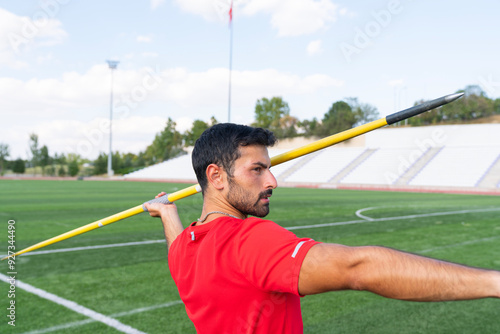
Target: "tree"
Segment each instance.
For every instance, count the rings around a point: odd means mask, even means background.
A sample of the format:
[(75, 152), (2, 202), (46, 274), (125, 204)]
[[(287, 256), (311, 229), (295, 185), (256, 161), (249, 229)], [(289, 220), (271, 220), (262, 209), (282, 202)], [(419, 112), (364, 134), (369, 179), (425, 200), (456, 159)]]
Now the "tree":
[(117, 152), (112, 153), (112, 166), (114, 167), (114, 171), (118, 173), (119, 170), (123, 169), (124, 163), (122, 155), (118, 152), (120, 151), (115, 151)]
[(58, 172), (58, 176), (62, 177), (66, 176), (66, 171), (64, 165), (60, 165)]
[(123, 155), (122, 160), (123, 164), (122, 168), (130, 169), (130, 168), (134, 166), (134, 164), (138, 159), (136, 155), (131, 153), (128, 153)]
[(93, 170), (94, 175), (98, 175), (103, 174), (107, 172), (107, 165), (108, 155), (103, 153), (100, 153), (96, 160), (94, 160), (94, 172)]
[(170, 159), (182, 154), (182, 143), (183, 139), (181, 134), (175, 129), (176, 123), (169, 117), (167, 123), (163, 131), (155, 136), (153, 143), (146, 148), (146, 154), (148, 161), (153, 163), (162, 161)]
[(76, 160), (72, 160), (68, 165), (68, 174), (73, 177), (77, 175), (79, 171), (79, 166), (77, 161)]
[(7, 158), (10, 154), (9, 149), (9, 145), (7, 144), (0, 143), (0, 175), (3, 175), (4, 173), (4, 164), (5, 158)]
[(279, 138), (291, 138), (297, 136), (297, 132), (298, 120), (296, 117), (288, 115), (284, 115), (280, 120), (279, 125), (279, 129), (277, 129), (275, 135)]
[(194, 146), (194, 145), (196, 141), (201, 135), (205, 130), (214, 125), (217, 124), (217, 120), (212, 116), (210, 124), (203, 122), (205, 121), (199, 120), (195, 120), (192, 125), (191, 129), (187, 131), (186, 132), (183, 136), (184, 138), (184, 146)]
[(24, 174), (25, 170), (25, 161), (20, 158), (18, 158), (14, 163), (12, 168), (14, 173), (19, 174)]
[[(289, 134), (291, 133), (296, 134), (295, 126), (298, 122), (295, 118), (293, 119), (288, 118), (290, 115), (290, 109), (287, 102), (283, 101), (282, 97), (274, 97), (270, 99), (266, 98), (258, 99), (255, 108), (255, 122), (251, 124), (253, 126), (265, 128), (271, 130), (277, 138), (284, 138), (285, 134)], [(290, 125), (293, 124), (293, 130), (285, 127)], [(282, 118), (286, 119), (282, 122)]]
[(500, 98), (498, 98), (493, 101), (493, 106), (494, 114), (500, 114)]
[(65, 155), (62, 152), (59, 156), (56, 152), (52, 161), (57, 164), (63, 165), (67, 164), (67, 160)]
[(69, 161), (68, 166), (68, 174), (73, 177), (77, 175), (79, 171), (80, 160), (81, 161), (82, 160), (80, 155), (73, 153), (69, 153), (67, 156), (67, 160)]
[(40, 157), (39, 155), (40, 160), (39, 163), (42, 169), (42, 175), (45, 175), (45, 168), (51, 163), (51, 159), (49, 155), (47, 146), (45, 144), (40, 150)]
[(316, 129), (316, 135), (322, 137), (328, 136), (351, 128), (356, 124), (357, 120), (356, 116), (352, 109), (350, 105), (344, 101), (338, 101), (333, 104), (329, 110), (324, 116), (320, 125)]
[(380, 118), (377, 108), (369, 104), (364, 103), (360, 103), (357, 98), (345, 98), (346, 102), (348, 103), (352, 110), (355, 116), (356, 122), (353, 126), (357, 126), (371, 122), (376, 120)]
[(38, 147), (39, 143), (38, 142), (38, 135), (34, 133), (30, 133), (29, 145), (31, 156), (32, 167), (34, 168), (34, 175), (36, 175), (36, 168), (39, 164), (40, 160), (40, 150)]
[(301, 132), (305, 137), (315, 136), (317, 130), (316, 130), (319, 125), (318, 119), (314, 118), (311, 120), (298, 121), (297, 125)]

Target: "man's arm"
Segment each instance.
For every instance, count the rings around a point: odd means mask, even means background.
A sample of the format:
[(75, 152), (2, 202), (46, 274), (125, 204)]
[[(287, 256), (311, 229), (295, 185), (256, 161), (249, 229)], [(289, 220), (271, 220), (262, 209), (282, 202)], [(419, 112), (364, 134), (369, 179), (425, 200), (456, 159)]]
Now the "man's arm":
[[(160, 217), (163, 224), (165, 237), (167, 244), (167, 248), (170, 248), (170, 246), (177, 237), (177, 236), (181, 234), (184, 228), (178, 214), (176, 204), (146, 203), (145, 202), (145, 206), (152, 217)], [(155, 198), (165, 195), (163, 191), (162, 193), (158, 194)]]
[(357, 247), (351, 247), (334, 244), (316, 244), (308, 251), (301, 268), (299, 279), (299, 293), (305, 295), (337, 290), (366, 290), (390, 298), (417, 301), (437, 301), (474, 299), (490, 297), (500, 298), (500, 272), (491, 270), (479, 269), (432, 259), (402, 252), (387, 248), (371, 246)]

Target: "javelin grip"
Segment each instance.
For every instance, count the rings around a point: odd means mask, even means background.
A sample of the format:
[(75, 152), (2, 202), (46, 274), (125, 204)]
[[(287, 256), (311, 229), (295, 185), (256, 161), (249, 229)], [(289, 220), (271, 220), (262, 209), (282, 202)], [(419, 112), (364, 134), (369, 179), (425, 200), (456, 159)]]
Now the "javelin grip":
[(387, 116), (386, 119), (387, 124), (390, 125), (396, 123), (400, 121), (414, 116), (420, 114), (424, 112), (438, 107), (453, 101), (461, 97), (465, 93), (459, 93), (455, 94), (452, 94), (423, 103), (418, 105), (401, 111)]
[(143, 210), (146, 212), (148, 211), (145, 205), (147, 203), (151, 204), (154, 203), (171, 204), (172, 203), (168, 198), (169, 194), (166, 194), (162, 196), (151, 200), (144, 203), (142, 206)]

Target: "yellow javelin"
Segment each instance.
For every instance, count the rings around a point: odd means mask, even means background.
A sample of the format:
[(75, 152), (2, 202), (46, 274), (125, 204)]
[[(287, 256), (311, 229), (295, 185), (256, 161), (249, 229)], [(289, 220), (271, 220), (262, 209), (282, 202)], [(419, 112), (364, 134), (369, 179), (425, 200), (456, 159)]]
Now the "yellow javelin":
[[(271, 165), (274, 166), (314, 152), (358, 136), (387, 125), (390, 125), (438, 107), (453, 101), (464, 95), (462, 93), (448, 95), (404, 110), (387, 116), (378, 120), (332, 135), (309, 144), (292, 150), (271, 158)], [(57, 236), (41, 242), (15, 253), (2, 258), (2, 260), (29, 252), (87, 232), (146, 211), (144, 204), (142, 204), (124, 211), (72, 230)], [(163, 203), (171, 203), (178, 200), (195, 194), (201, 192), (201, 187), (197, 184), (178, 191), (147, 202), (152, 203), (158, 202)]]

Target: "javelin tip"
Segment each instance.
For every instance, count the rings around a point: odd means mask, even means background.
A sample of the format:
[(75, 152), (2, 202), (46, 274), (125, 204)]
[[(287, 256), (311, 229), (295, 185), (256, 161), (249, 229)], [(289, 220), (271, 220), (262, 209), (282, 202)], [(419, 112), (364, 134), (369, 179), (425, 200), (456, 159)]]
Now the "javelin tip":
[(464, 95), (463, 91), (462, 93), (451, 94), (446, 96), (445, 99), (446, 102), (448, 103), (453, 101), (463, 96)]

